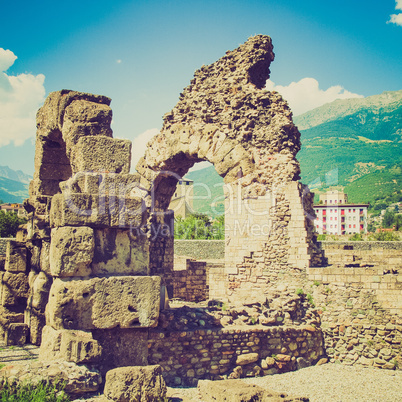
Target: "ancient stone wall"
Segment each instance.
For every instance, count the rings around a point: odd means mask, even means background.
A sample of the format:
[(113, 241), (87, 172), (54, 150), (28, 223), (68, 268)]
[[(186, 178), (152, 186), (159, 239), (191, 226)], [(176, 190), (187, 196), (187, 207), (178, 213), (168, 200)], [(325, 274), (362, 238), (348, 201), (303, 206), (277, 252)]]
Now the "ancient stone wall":
[(174, 254), (177, 256), (181, 256), (194, 259), (203, 261), (208, 260), (217, 260), (224, 259), (225, 253), (225, 240), (190, 240), (174, 239)]
[[(41, 360), (64, 359), (77, 362), (97, 362), (102, 365), (101, 355), (108, 359), (107, 351), (102, 352), (104, 342), (108, 342), (107, 330), (133, 328), (139, 330), (157, 325), (160, 307), (161, 277), (152, 275), (152, 264), (160, 254), (164, 260), (173, 251), (170, 233), (163, 233), (167, 251), (160, 249), (151, 256), (150, 236), (151, 218), (143, 200), (145, 192), (139, 188), (139, 174), (130, 174), (131, 141), (112, 138), (110, 98), (64, 90), (50, 94), (37, 116), (37, 131), (34, 178), (30, 186), (30, 198), (24, 204), (30, 216), (26, 232), (17, 236), (24, 237), (24, 242), (11, 242), (12, 251), (7, 251), (5, 266), (6, 272), (2, 273), (2, 297), (2, 318), (7, 324), (1, 327), (7, 332), (10, 323), (23, 322), (28, 327), (31, 343), (41, 344)], [(12, 307), (12, 312), (20, 315), (11, 317), (7, 309)], [(6, 294), (5, 290), (13, 289), (13, 294)], [(42, 340), (42, 332), (46, 339)]]
[(185, 269), (179, 270), (174, 270), (171, 277), (169, 278), (172, 284), (172, 288), (167, 291), (171, 295), (170, 299), (178, 299), (193, 302), (198, 302), (208, 300), (209, 294), (209, 289), (207, 283), (207, 263), (200, 261), (193, 261), (186, 258)]
[(4, 256), (6, 255), (6, 251), (8, 242), (12, 240), (17, 240), (14, 238), (0, 238), (0, 256)]
[(164, 332), (152, 330), (148, 339), (149, 353), (148, 360), (150, 364), (160, 364), (163, 368), (163, 375), (168, 385), (195, 385), (199, 379), (220, 379), (222, 375), (227, 375), (233, 378), (274, 374), (293, 370), (297, 367), (304, 367), (324, 354), (322, 332), (311, 326), (298, 327), (258, 328), (236, 329), (229, 328), (217, 329), (203, 329), (170, 333), (168, 337)]
[(229, 284), (218, 297), (240, 300), (251, 293), (262, 294), (267, 291), (265, 272), (286, 269), (303, 271), (311, 264), (318, 265), (321, 260), (312, 223), (312, 197), (307, 187), (299, 184), (299, 164), (295, 156), (300, 148), (300, 134), (292, 121), (292, 114), (286, 103), (278, 93), (264, 90), (265, 81), (269, 76), (269, 66), (273, 58), (271, 38), (258, 34), (233, 51), (229, 51), (218, 61), (197, 71), (190, 85), (184, 89), (175, 108), (164, 116), (164, 124), (162, 130), (148, 145), (145, 155), (138, 164), (136, 169), (141, 176), (141, 185), (150, 191), (153, 211), (163, 214), (179, 180), (196, 162), (208, 160), (225, 181), (226, 264), (226, 277)]

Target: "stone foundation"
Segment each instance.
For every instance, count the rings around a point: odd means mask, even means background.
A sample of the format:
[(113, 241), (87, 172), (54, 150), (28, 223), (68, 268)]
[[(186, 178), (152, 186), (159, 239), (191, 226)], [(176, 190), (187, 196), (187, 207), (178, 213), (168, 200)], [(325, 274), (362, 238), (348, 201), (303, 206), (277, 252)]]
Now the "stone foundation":
[(301, 364), (310, 365), (315, 363), (324, 353), (322, 331), (311, 326), (299, 326), (301, 327), (253, 328), (243, 328), (202, 329), (198, 330), (166, 333), (154, 330), (150, 331), (148, 342), (148, 364), (160, 364), (163, 368), (163, 375), (168, 385), (196, 385), (199, 379), (221, 379), (224, 375), (238, 378), (259, 375), (266, 375), (289, 371), (295, 369)]

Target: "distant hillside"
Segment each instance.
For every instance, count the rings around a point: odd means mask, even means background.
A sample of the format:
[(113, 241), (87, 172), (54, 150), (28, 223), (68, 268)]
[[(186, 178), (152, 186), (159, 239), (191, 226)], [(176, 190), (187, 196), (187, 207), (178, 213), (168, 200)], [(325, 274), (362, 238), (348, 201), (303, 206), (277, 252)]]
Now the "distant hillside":
[(13, 180), (19, 182), (26, 183), (30, 184), (29, 183), (32, 178), (33, 177), (19, 170), (16, 171), (11, 169), (7, 166), (0, 166), (0, 177)]
[(349, 194), (349, 200), (353, 202), (373, 202), (376, 197), (401, 191), (402, 185), (399, 171), (402, 161), (401, 147), (402, 143), (402, 91), (396, 91), (361, 99), (352, 99), (338, 100), (313, 110), (293, 119), (301, 130), (302, 148), (297, 156), (300, 162), (302, 181), (307, 184), (316, 191), (324, 191), (330, 187), (335, 186), (342, 188)]
[[(319, 107), (293, 119), (301, 131), (302, 148), (297, 157), (300, 163), (302, 182), (309, 185), (316, 193), (323, 192), (332, 187), (343, 189), (348, 193), (350, 202), (373, 202), (377, 198), (383, 198), (396, 192), (402, 192), (402, 90), (364, 98), (339, 100)], [(195, 208), (207, 214), (210, 209), (208, 202), (218, 197), (223, 197), (223, 191), (218, 188), (224, 182), (212, 166), (186, 175), (196, 183), (205, 183), (211, 191), (209, 199), (200, 199), (208, 194), (206, 189), (200, 185), (195, 185), (194, 195), (199, 198), (194, 201)]]
[(28, 188), (29, 182), (32, 177), (26, 174), (19, 170), (15, 171), (11, 169), (7, 166), (0, 166), (0, 199), (5, 203), (14, 203), (12, 202), (22, 203), (24, 199), (28, 198)]
[(379, 95), (376, 95), (364, 98), (357, 98), (337, 100), (307, 112), (299, 116), (294, 117), (294, 122), (299, 128), (299, 130), (306, 130), (324, 123), (336, 120), (362, 112), (369, 111), (375, 115), (379, 115), (385, 111), (387, 113), (394, 113), (402, 107), (402, 90), (399, 91), (385, 92)]
[(212, 166), (189, 173), (185, 176), (194, 181), (194, 198), (193, 205), (195, 210), (199, 213), (204, 213), (210, 216), (216, 216), (224, 213), (224, 207), (223, 182), (223, 178), (217, 174), (216, 169)]

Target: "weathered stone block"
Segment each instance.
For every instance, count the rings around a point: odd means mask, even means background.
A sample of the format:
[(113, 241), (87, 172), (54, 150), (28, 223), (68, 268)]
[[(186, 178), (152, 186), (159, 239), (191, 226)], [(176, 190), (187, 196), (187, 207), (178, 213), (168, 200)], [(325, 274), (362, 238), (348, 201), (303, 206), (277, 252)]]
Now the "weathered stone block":
[(103, 228), (108, 227), (132, 228), (141, 227), (146, 218), (144, 202), (140, 197), (130, 198), (121, 198), (88, 194), (58, 194), (53, 197), (52, 205), (50, 213), (50, 222), (52, 227), (69, 226), (86, 226)]
[(238, 356), (236, 360), (236, 365), (244, 365), (252, 363), (258, 361), (259, 357), (258, 353), (246, 353), (248, 354), (243, 354)]
[(53, 197), (50, 213), (50, 223), (52, 227), (69, 226), (77, 226), (108, 227), (110, 221), (106, 206), (106, 200), (104, 199), (100, 200), (98, 197), (87, 194), (58, 194)]
[(133, 366), (116, 368), (107, 372), (104, 393), (109, 400), (122, 402), (123, 401), (156, 402), (164, 399), (167, 390), (165, 381), (162, 376), (162, 371), (161, 366), (157, 365), (140, 367)]
[(5, 270), (9, 272), (26, 272), (26, 267), (27, 249), (24, 243), (11, 240), (7, 244), (6, 256), (5, 265)]
[(65, 330), (61, 336), (60, 352), (63, 359), (77, 363), (92, 363), (97, 362), (100, 358), (102, 353), (102, 349), (97, 341), (93, 339), (91, 334), (80, 331), (71, 331)]
[(28, 297), (29, 287), (28, 282), (28, 278), (26, 274), (21, 272), (17, 273), (5, 272), (3, 276), (1, 285), (2, 289), (1, 296), (1, 305), (10, 307), (19, 305), (26, 306), (26, 300)]
[(42, 342), (41, 344), (39, 358), (44, 361), (61, 360), (69, 361), (77, 363), (93, 363), (99, 361), (102, 354), (102, 349), (97, 340), (93, 339), (91, 332), (76, 330), (56, 330), (49, 326), (44, 326), (42, 333)]
[(56, 329), (81, 329), (86, 330), (98, 328), (105, 329), (118, 327), (123, 328), (136, 328), (156, 326), (158, 322), (160, 299), (160, 277), (122, 276), (105, 278), (92, 278), (85, 280), (72, 280), (56, 278), (53, 284), (50, 293), (49, 301), (46, 310), (47, 323)]
[(128, 274), (145, 275), (149, 273), (149, 241), (145, 233), (134, 231), (114, 229), (95, 230), (94, 232), (95, 244), (95, 248), (94, 257), (92, 265), (93, 274), (95, 275), (111, 273)]
[(74, 227), (67, 226), (52, 229), (51, 235), (50, 254), (50, 270), (52, 275), (57, 277), (80, 276), (87, 276), (91, 273), (91, 269), (90, 265), (93, 259), (95, 242), (93, 229), (88, 227)]
[(28, 301), (28, 306), (37, 309), (43, 313), (48, 300), (48, 297), (52, 281), (51, 277), (47, 276), (42, 270), (34, 279), (32, 284)]
[(131, 158), (131, 141), (111, 138), (104, 136), (87, 136), (79, 138), (74, 150), (74, 159), (72, 160), (73, 172), (90, 172), (123, 173), (128, 174), (130, 170)]
[(24, 322), (29, 326), (30, 342), (31, 344), (39, 346), (41, 345), (42, 335), (42, 331), (45, 326), (46, 322), (45, 318), (45, 314), (33, 308), (28, 308), (25, 311), (25, 315)]
[(13, 309), (10, 309), (1, 305), (0, 306), (0, 339), (4, 339), (6, 330), (11, 323), (23, 323), (24, 321), (24, 315), (23, 310), (24, 309), (16, 307), (18, 308), (13, 307)]
[(28, 325), (23, 323), (11, 323), (8, 327), (5, 334), (5, 342), (6, 346), (17, 345), (21, 346), (25, 344), (27, 339), (28, 333)]
[(254, 384), (249, 384), (237, 379), (233, 379), (229, 380), (216, 381), (204, 380), (198, 381), (198, 389), (201, 400), (205, 402), (222, 402), (226, 401), (231, 402), (254, 401), (263, 401), (264, 394), (269, 392), (267, 390)]
[(48, 363), (40, 361), (32, 361), (22, 364), (15, 364), (5, 367), (1, 374), (6, 377), (15, 377), (17, 381), (30, 383), (41, 382), (50, 382), (50, 384), (63, 382), (65, 386), (64, 390), (67, 394), (72, 395), (74, 400), (79, 395), (95, 392), (98, 390), (102, 380), (100, 373), (95, 368), (89, 368), (84, 365), (78, 365), (72, 362), (61, 361)]

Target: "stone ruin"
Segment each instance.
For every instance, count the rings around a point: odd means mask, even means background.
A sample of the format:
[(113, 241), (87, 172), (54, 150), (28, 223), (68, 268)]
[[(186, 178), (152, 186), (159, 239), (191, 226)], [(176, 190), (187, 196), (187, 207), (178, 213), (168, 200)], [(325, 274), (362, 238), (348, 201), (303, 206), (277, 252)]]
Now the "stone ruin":
[(310, 264), (319, 265), (321, 256), (316, 244), (312, 219), (312, 196), (307, 187), (298, 182), (300, 170), (296, 155), (300, 148), (300, 134), (292, 121), (292, 114), (287, 104), (278, 93), (265, 90), (264, 85), (269, 76), (269, 66), (274, 57), (271, 38), (258, 34), (214, 63), (197, 70), (190, 85), (181, 92), (179, 102), (164, 118), (163, 129), (150, 142), (134, 173), (130, 173), (131, 141), (113, 138), (110, 126), (112, 114), (107, 97), (66, 90), (51, 93), (38, 113), (34, 176), (25, 205), (30, 217), (26, 231), (18, 234), (17, 241), (10, 242), (5, 269), (2, 274), (1, 320), (7, 336), (29, 332), (30, 342), (41, 346), (40, 359), (44, 361), (64, 361), (97, 365), (102, 374), (117, 366), (148, 365), (149, 328), (158, 329), (160, 311), (164, 309), (172, 284), (173, 260), (173, 213), (167, 209), (179, 179), (197, 162), (210, 161), (225, 181), (226, 224), (225, 277), (219, 285), (221, 299), (230, 301), (267, 299), (272, 289), (277, 293), (284, 275), (301, 279)]

